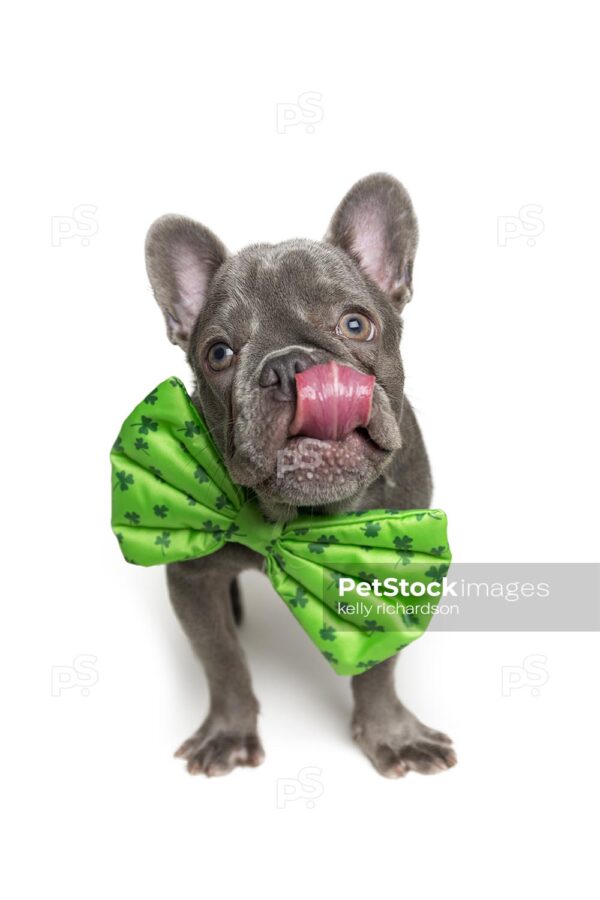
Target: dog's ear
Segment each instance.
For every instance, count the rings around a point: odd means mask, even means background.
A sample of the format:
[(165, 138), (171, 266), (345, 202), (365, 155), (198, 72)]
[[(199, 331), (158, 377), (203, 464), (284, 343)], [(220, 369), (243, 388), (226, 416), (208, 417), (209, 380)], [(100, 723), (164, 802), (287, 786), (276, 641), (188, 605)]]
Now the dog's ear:
[(169, 339), (187, 351), (194, 324), (205, 301), (209, 285), (215, 273), (226, 258), (227, 252), (222, 243), (208, 229), (192, 220), (179, 216), (168, 215), (160, 218), (149, 229), (146, 241), (146, 267), (155, 297), (165, 317)]
[(352, 257), (362, 270), (392, 301), (398, 313), (412, 297), (412, 278), (413, 266), (418, 240), (418, 225), (410, 198), (404, 187), (392, 176), (385, 174), (373, 174), (356, 183), (344, 198), (334, 214), (325, 239), (343, 250)]

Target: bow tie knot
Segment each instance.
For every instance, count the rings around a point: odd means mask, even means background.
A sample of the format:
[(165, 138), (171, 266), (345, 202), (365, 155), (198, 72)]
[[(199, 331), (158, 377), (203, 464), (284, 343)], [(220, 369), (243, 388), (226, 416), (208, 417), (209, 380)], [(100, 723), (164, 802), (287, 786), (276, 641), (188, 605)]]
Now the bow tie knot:
[(256, 501), (252, 499), (247, 499), (235, 517), (234, 524), (229, 540), (240, 543), (263, 555), (269, 550), (280, 537), (284, 527), (284, 523), (270, 521), (264, 518)]

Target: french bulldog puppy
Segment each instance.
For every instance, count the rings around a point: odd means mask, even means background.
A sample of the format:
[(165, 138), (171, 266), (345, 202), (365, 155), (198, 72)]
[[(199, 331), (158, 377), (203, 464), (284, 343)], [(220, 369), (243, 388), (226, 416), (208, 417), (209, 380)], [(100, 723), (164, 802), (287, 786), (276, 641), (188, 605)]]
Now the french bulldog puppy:
[[(231, 255), (217, 237), (201, 224), (179, 216), (164, 216), (151, 225), (146, 244), (147, 269), (155, 297), (165, 317), (168, 337), (183, 348), (196, 379), (193, 400), (208, 424), (234, 481), (253, 490), (266, 516), (287, 521), (310, 509), (315, 515), (373, 508), (428, 508), (432, 486), (427, 456), (415, 414), (403, 393), (404, 375), (400, 352), (401, 314), (412, 295), (412, 272), (418, 237), (417, 223), (409, 195), (400, 183), (387, 174), (374, 174), (356, 183), (337, 208), (323, 242), (295, 239), (274, 245), (256, 244)], [(168, 565), (167, 578), (173, 607), (206, 671), (211, 703), (205, 722), (177, 751), (191, 774), (222, 775), (239, 766), (260, 764), (265, 757), (257, 729), (258, 705), (236, 627), (240, 609), (236, 578), (246, 568), (262, 568), (262, 557), (241, 545), (232, 543), (210, 557)], [(399, 700), (394, 689), (394, 657), (351, 679), (354, 702), (352, 735), (381, 775), (400, 778), (410, 770), (431, 774), (456, 764), (449, 737), (422, 724)], [(375, 378), (368, 419), (355, 428), (328, 425), (328, 410), (301, 409), (296, 386), (299, 373), (310, 382), (312, 368), (334, 364)], [(311, 467), (280, 465), (282, 459), (313, 448)]]

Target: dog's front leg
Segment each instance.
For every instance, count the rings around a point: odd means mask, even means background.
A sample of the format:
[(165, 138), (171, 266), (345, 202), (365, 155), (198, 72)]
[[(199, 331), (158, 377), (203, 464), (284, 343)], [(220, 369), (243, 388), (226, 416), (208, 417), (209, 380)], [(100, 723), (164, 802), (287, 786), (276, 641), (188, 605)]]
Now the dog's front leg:
[(166, 570), (172, 604), (196, 654), (200, 657), (206, 673), (210, 695), (209, 713), (200, 728), (179, 748), (176, 755), (186, 760), (190, 774), (204, 773), (209, 776), (226, 774), (237, 766), (258, 766), (265, 757), (257, 730), (258, 703), (253, 692), (250, 675), (243, 650), (239, 641), (231, 603), (231, 584), (241, 569), (256, 564), (248, 557), (248, 565), (241, 564), (242, 548), (226, 547), (212, 557), (169, 565)]
[(426, 774), (441, 771), (454, 765), (456, 758), (451, 741), (447, 736), (424, 725), (403, 705), (397, 696), (394, 683), (394, 671), (397, 657), (393, 657), (351, 679), (355, 705), (352, 723), (353, 737), (380, 773), (391, 778), (401, 777), (410, 769)]

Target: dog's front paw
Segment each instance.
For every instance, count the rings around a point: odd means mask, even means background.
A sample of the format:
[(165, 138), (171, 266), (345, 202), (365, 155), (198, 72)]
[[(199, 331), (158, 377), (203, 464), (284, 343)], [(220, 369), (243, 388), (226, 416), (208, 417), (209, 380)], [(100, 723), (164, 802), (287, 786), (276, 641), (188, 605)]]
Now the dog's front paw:
[(456, 764), (457, 760), (450, 738), (446, 735), (427, 727), (405, 709), (385, 718), (354, 717), (353, 726), (353, 737), (371, 761), (379, 773), (390, 778), (398, 778), (403, 776), (410, 770), (425, 774), (432, 774), (450, 768)]
[(187, 760), (187, 769), (190, 774), (204, 774), (208, 777), (226, 775), (238, 766), (258, 766), (264, 761), (265, 755), (257, 731), (242, 732), (234, 728), (216, 725), (208, 720), (196, 733), (186, 740), (176, 752), (174, 756)]

